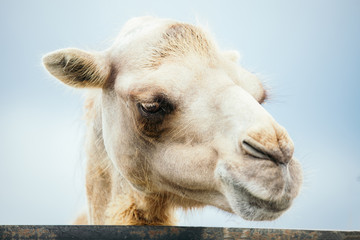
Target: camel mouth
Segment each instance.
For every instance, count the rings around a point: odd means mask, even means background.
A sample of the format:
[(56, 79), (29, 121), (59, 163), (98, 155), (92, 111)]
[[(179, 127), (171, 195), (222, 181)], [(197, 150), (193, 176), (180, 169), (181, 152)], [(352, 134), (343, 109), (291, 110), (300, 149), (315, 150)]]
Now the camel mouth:
[[(296, 182), (292, 181), (290, 176), (297, 178), (297, 176), (292, 176), (291, 172), (272, 180), (270, 178), (264, 182), (253, 182), (250, 184), (242, 178), (241, 174), (228, 165), (224, 163), (218, 165), (217, 174), (224, 188), (223, 193), (227, 200), (233, 213), (237, 214), (246, 220), (255, 221), (268, 221), (273, 220), (281, 216), (292, 204), (293, 199), (295, 198), (299, 190), (299, 186)], [(283, 171), (282, 167), (278, 167), (279, 172)]]
[(249, 190), (244, 187), (240, 185), (233, 185), (232, 193), (229, 202), (234, 213), (240, 216), (246, 220), (253, 221), (268, 221), (273, 220), (279, 217), (288, 209), (289, 209), (292, 203), (292, 200), (288, 198), (282, 198), (281, 200), (275, 201), (261, 199), (252, 194)]

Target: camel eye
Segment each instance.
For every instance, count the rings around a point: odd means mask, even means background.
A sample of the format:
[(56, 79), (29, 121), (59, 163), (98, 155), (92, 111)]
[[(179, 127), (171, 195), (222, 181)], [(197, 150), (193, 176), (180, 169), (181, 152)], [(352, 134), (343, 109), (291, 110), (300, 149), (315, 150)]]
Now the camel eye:
[(155, 98), (151, 101), (138, 102), (136, 105), (137, 105), (138, 111), (142, 117), (152, 121), (156, 120), (157, 121), (164, 118), (164, 116), (171, 113), (174, 109), (174, 105), (167, 99), (162, 96), (157, 96), (159, 97), (153, 97)]
[(160, 111), (161, 110), (160, 103), (158, 102), (154, 102), (150, 103), (140, 103), (140, 109), (145, 113), (150, 114), (154, 114)]

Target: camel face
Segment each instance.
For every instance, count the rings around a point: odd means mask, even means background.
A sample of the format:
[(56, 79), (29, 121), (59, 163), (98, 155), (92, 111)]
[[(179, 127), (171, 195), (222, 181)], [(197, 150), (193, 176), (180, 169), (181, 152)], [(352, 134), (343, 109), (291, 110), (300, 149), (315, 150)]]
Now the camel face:
[[(96, 128), (97, 135), (92, 137), (102, 142), (108, 164), (121, 180), (117, 189), (127, 184), (131, 186), (130, 190), (122, 191), (122, 195), (134, 191), (143, 196), (166, 195), (173, 207), (194, 207), (206, 205), (212, 205), (250, 220), (271, 220), (277, 218), (289, 207), (299, 191), (302, 179), (300, 164), (293, 157), (294, 146), (285, 129), (276, 122), (261, 104), (266, 97), (266, 93), (257, 77), (237, 65), (232, 53), (219, 51), (215, 43), (199, 28), (186, 24), (152, 18), (138, 18), (127, 23), (112, 47), (103, 53), (88, 53), (72, 49), (58, 51), (49, 55), (44, 58), (45, 65), (51, 73), (67, 84), (76, 87), (100, 88), (90, 97), (97, 120), (89, 121)], [(114, 186), (118, 183), (111, 181)]]

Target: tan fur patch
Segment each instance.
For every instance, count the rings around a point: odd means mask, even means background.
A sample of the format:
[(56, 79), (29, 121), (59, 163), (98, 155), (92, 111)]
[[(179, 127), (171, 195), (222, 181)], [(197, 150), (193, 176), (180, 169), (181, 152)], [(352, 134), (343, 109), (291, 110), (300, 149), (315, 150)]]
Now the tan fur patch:
[(200, 56), (209, 57), (212, 53), (213, 45), (208, 39), (203, 31), (199, 28), (188, 24), (177, 23), (168, 27), (168, 28), (163, 34), (161, 39), (157, 45), (152, 49), (151, 54), (150, 60), (147, 67), (154, 68), (158, 67), (162, 63), (165, 58), (172, 57), (176, 57), (183, 56), (190, 53), (196, 54)]
[(107, 219), (105, 224), (128, 225), (174, 225), (175, 221), (176, 221), (173, 216), (174, 214), (174, 208), (171, 203), (171, 201), (166, 194), (159, 194), (151, 196), (144, 197), (134, 192), (134, 196), (127, 195), (123, 196), (119, 195), (109, 206), (107, 210)]

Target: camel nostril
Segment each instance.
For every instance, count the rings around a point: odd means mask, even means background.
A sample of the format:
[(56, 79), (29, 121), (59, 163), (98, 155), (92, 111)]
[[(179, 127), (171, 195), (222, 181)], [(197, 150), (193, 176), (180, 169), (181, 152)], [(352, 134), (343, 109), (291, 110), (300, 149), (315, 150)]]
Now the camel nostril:
[(269, 159), (269, 156), (257, 146), (253, 146), (256, 144), (252, 144), (247, 141), (243, 141), (242, 144), (242, 146), (245, 152), (250, 155), (256, 158), (267, 159)]
[(246, 140), (242, 141), (242, 147), (246, 154), (256, 158), (270, 160), (278, 164), (287, 164), (289, 160), (285, 159), (284, 156), (280, 150), (281, 149), (268, 149), (257, 141), (250, 139), (251, 140)]

